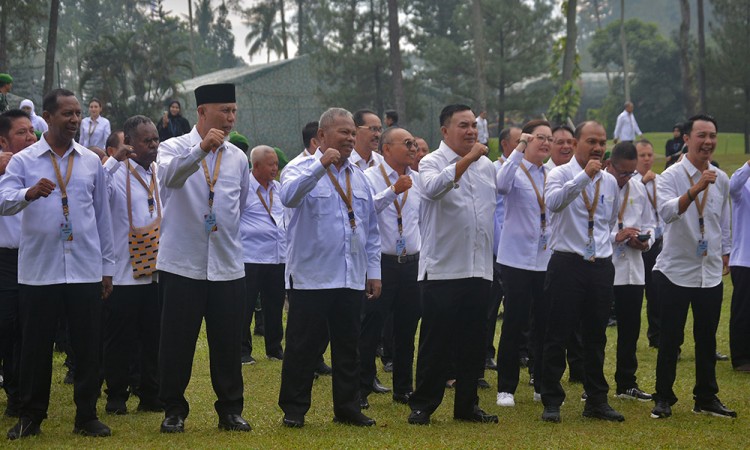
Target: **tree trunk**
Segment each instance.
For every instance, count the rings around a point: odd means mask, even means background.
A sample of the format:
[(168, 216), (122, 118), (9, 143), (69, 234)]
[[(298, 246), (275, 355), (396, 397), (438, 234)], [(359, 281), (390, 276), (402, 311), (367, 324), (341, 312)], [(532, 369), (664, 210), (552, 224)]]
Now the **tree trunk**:
[(283, 48), (283, 54), (285, 60), (289, 59), (287, 40), (286, 24), (285, 15), (285, 7), (284, 0), (279, 0), (279, 4), (278, 6), (280, 14), (281, 22), (281, 36)]
[(563, 63), (561, 85), (563, 85), (567, 82), (572, 80), (575, 66), (577, 34), (576, 14), (577, 4), (577, 0), (568, 0), (566, 12), (566, 33), (565, 50), (563, 58)]
[(8, 9), (7, 2), (3, 1), (3, 6), (0, 10), (0, 72), (4, 73), (8, 71), (8, 55), (7, 50), (8, 38), (7, 34)]
[(43, 95), (52, 90), (54, 79), (54, 72), (56, 48), (59, 14), (60, 0), (51, 0), (47, 45), (45, 59), (45, 71), (43, 91)]
[(704, 15), (704, 4), (703, 0), (697, 0), (698, 39), (698, 90), (700, 102), (699, 109), (704, 112), (708, 110), (708, 107), (706, 97), (706, 84), (705, 61), (705, 51), (706, 53), (705, 42)]
[[(381, 74), (382, 70), (379, 61), (375, 60), (375, 63), (373, 67), (373, 76), (375, 92), (376, 108), (379, 116), (381, 116), (384, 110), (384, 99), (382, 93), (382, 85)], [(376, 9), (375, 0), (370, 0), (370, 33), (371, 55), (375, 55), (377, 51), (380, 47), (379, 36), (376, 25), (377, 25), (376, 21), (379, 15)]]
[(475, 56), (475, 74), (477, 82), (477, 99), (479, 112), (486, 110), (487, 100), (487, 86), (485, 72), (485, 61), (486, 55), (485, 51), (486, 47), (485, 43), (483, 27), (484, 21), (482, 14), (481, 0), (472, 0), (472, 19), (473, 45)]
[(750, 154), (750, 86), (745, 86), (744, 90), (745, 96), (745, 109), (744, 132), (744, 148), (745, 154)]
[[(593, 4), (597, 26), (597, 30), (601, 30), (602, 28), (599, 4), (598, 0), (593, 0)], [(613, 87), (612, 86), (612, 82), (609, 70), (606, 64), (604, 68), (609, 88)]]
[(505, 77), (505, 36), (504, 29), (500, 25), (499, 30), (498, 46), (499, 52), (499, 60), (502, 62), (499, 66), (498, 81), (498, 132), (505, 127), (505, 86), (506, 82)]
[(690, 117), (696, 113), (697, 109), (696, 105), (697, 101), (694, 87), (695, 83), (690, 63), (689, 52), (690, 9), (689, 0), (680, 0), (681, 20), (679, 31), (679, 48), (682, 77), (683, 93), (684, 104), (686, 116)]
[(297, 54), (302, 56), (305, 52), (305, 44), (303, 40), (304, 38), (304, 29), (305, 25), (304, 18), (304, 0), (297, 0), (298, 11), (297, 12), (297, 48), (298, 46)]
[(393, 93), (393, 102), (401, 123), (406, 125), (405, 99), (403, 85), (403, 68), (402, 57), (400, 47), (400, 27), (398, 19), (398, 5), (397, 0), (387, 0), (388, 10), (389, 53), (390, 68), (392, 73)]
[(623, 83), (625, 102), (631, 102), (629, 75), (629, 66), (626, 35), (624, 23), (625, 9), (625, 1), (621, 0), (620, 3), (621, 8), (620, 27), (620, 41), (622, 50), (623, 70)]
[(190, 59), (190, 63), (191, 76), (195, 78), (195, 61), (194, 40), (193, 19), (192, 4), (192, 0), (188, 0), (189, 24), (188, 23), (190, 32), (189, 36), (190, 52), (191, 57)]

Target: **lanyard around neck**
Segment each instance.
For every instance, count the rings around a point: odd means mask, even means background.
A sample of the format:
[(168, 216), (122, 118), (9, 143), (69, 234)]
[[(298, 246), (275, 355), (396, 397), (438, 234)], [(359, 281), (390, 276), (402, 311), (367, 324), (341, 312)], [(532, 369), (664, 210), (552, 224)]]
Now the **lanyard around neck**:
[(625, 211), (627, 209), (629, 196), (630, 184), (629, 181), (625, 187), (625, 191), (624, 198), (618, 213), (618, 229), (621, 230), (624, 228), (623, 220)]
[(331, 182), (347, 208), (350, 225), (353, 232), (356, 228), (356, 222), (352, 204), (352, 199), (351, 176), (348, 170), (346, 172), (346, 182), (347, 190), (346, 195), (344, 192), (338, 181), (329, 168), (328, 167), (327, 173)]
[(206, 181), (208, 185), (209, 189), (209, 195), (208, 202), (209, 210), (212, 211), (214, 198), (214, 188), (219, 176), (220, 166), (223, 153), (221, 149), (216, 150), (217, 154), (213, 174), (213, 179), (209, 174), (208, 166), (204, 158), (202, 161), (201, 161)]
[[(705, 237), (704, 210), (708, 196), (710, 185), (710, 183), (703, 192), (702, 198), (698, 201), (697, 195), (694, 203), (696, 207), (698, 213), (699, 223), (699, 227), (702, 239)], [(688, 178), (691, 187), (695, 185), (692, 178), (685, 167), (683, 166), (685, 173)]]
[[(273, 189), (271, 188), (269, 191), (269, 203), (266, 203), (265, 199), (261, 193), (261, 185), (256, 192), (259, 199), (274, 225), (276, 225), (276, 222), (272, 215), (273, 201)], [(272, 183), (268, 186), (272, 187)]]
[(129, 171), (134, 177), (142, 186), (146, 190), (148, 195), (147, 199), (149, 212), (150, 216), (153, 217), (154, 209), (154, 195), (156, 183), (155, 182), (155, 175), (153, 170), (151, 176), (150, 185), (147, 185), (138, 173), (135, 166), (131, 166), (129, 160), (126, 160), (127, 167)]
[(655, 214), (656, 220), (658, 225), (659, 216), (657, 208), (657, 204), (656, 183), (656, 177), (652, 182), (653, 197), (650, 193), (649, 193), (647, 189), (646, 190), (647, 196), (651, 204)]
[(594, 200), (592, 205), (584, 188), (582, 194), (585, 205), (588, 212), (588, 232), (589, 238), (593, 239), (594, 231), (594, 221), (595, 213), (597, 209), (599, 201), (599, 197), (600, 189), (601, 178), (596, 182), (595, 189)]
[[(397, 214), (397, 223), (398, 227), (399, 235), (403, 235), (403, 230), (402, 211), (405, 204), (407, 200), (409, 191), (408, 190), (403, 193), (401, 204), (398, 201), (398, 197), (393, 201)], [(383, 163), (379, 167), (386, 184), (389, 187), (393, 186), (384, 168)]]
[(547, 173), (542, 166), (542, 170), (544, 175), (544, 179), (541, 194), (529, 171), (526, 167), (522, 161), (521, 166), (523, 171), (531, 183), (537, 198), (538, 203), (540, 208), (540, 217), (542, 233), (544, 234), (546, 227), (546, 208), (544, 194), (544, 190), (546, 186)]
[(63, 212), (66, 222), (68, 222), (69, 214), (69, 209), (67, 191), (67, 186), (70, 180), (72, 173), (75, 151), (71, 151), (68, 157), (68, 162), (65, 179), (63, 180), (54, 152), (50, 151), (50, 156), (61, 193), (61, 200)]

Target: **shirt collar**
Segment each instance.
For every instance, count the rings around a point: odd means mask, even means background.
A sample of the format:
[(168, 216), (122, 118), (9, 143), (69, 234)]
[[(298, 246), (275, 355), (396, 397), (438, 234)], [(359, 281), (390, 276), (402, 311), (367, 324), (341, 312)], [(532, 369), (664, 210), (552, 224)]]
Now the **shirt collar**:
[[(38, 142), (34, 144), (28, 148), (30, 154), (38, 158), (48, 152), (53, 152), (50, 145), (46, 139), (46, 135), (48, 133), (43, 133)], [(82, 151), (86, 148), (72, 140), (70, 146), (66, 151), (63, 156), (67, 155), (72, 149), (81, 155), (82, 155)]]
[[(319, 146), (316, 151), (312, 156), (316, 159), (318, 160), (322, 159), (323, 153)], [(351, 166), (349, 160), (350, 162), (349, 158), (345, 158), (341, 170), (338, 171), (340, 172), (344, 170), (345, 170)]]
[[(389, 177), (393, 176), (395, 173), (395, 178), (397, 179), (399, 175), (395, 169), (393, 168), (383, 159), (381, 163), (386, 173)], [(405, 175), (410, 176), (413, 172), (410, 167), (406, 167)]]
[(364, 161), (365, 165), (368, 165), (371, 160), (372, 161), (376, 160), (373, 154), (374, 152), (371, 153), (370, 157), (370, 161), (363, 160), (365, 159), (358, 153), (358, 152), (355, 147), (352, 152), (351, 157), (352, 158), (354, 163), (358, 165), (359, 161)]
[(441, 140), (439, 147), (436, 151), (440, 154), (450, 163), (458, 161), (461, 157), (443, 141)]
[[(682, 159), (681, 163), (683, 166), (685, 168), (692, 179), (696, 173), (700, 174), (700, 170), (693, 165), (687, 157), (688, 156), (684, 156)], [(709, 164), (709, 169), (710, 167), (710, 162)]]
[[(251, 191), (253, 192), (257, 192), (259, 187), (263, 187), (262, 186), (257, 180), (252, 172), (253, 171), (250, 171), (250, 175), (249, 186)], [(274, 179), (269, 182), (269, 186), (268, 191), (277, 189), (276, 188), (276, 183)]]
[[(571, 159), (567, 165), (571, 165), (571, 166), (574, 170), (574, 175), (578, 174), (579, 172), (584, 171), (584, 167), (581, 167), (574, 155)], [(606, 170), (602, 169), (595, 175), (592, 181), (597, 181), (598, 179), (602, 177), (602, 173)]]

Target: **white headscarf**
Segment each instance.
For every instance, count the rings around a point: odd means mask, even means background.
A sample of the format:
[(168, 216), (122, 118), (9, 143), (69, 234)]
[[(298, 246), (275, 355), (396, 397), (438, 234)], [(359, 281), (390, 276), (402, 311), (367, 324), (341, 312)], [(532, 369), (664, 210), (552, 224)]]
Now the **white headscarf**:
[(46, 122), (40, 117), (36, 114), (33, 102), (29, 99), (25, 99), (20, 103), (19, 108), (29, 107), (31, 109), (30, 118), (33, 126), (35, 130), (43, 133), (48, 130), (48, 126)]

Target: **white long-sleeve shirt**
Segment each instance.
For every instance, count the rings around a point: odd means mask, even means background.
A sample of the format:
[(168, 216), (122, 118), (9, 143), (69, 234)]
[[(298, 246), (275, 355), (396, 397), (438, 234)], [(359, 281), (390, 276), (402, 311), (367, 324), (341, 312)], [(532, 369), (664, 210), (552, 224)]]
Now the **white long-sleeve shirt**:
[[(615, 208), (618, 214), (625, 200), (625, 194), (626, 186), (629, 186), (627, 205), (623, 213), (623, 228), (638, 228), (641, 234), (650, 234), (648, 242), (649, 248), (653, 245), (655, 238), (654, 234), (655, 220), (652, 207), (647, 197), (646, 190), (641, 180), (632, 177), (620, 190), (618, 202)], [(616, 239), (619, 228), (619, 216), (617, 225), (611, 232), (611, 238), (614, 251), (613, 262), (615, 269), (614, 285), (645, 285), (645, 269), (641, 251), (627, 245), (627, 240), (617, 244)]]
[[(267, 190), (258, 182), (252, 173), (250, 173), (250, 190), (242, 212), (240, 229), (241, 229), (244, 259), (243, 263), (266, 264), (284, 264), (287, 256), (286, 235), (284, 227), (284, 219), (285, 209), (281, 204), (280, 183), (271, 179)], [(264, 198), (265, 206), (261, 201), (258, 193)], [(266, 209), (266, 205), (271, 211), (271, 215)]]
[(623, 110), (618, 116), (614, 133), (614, 138), (623, 141), (634, 141), (638, 135), (641, 135), (642, 133), (638, 126), (637, 122), (633, 113), (629, 113), (627, 110)]
[(701, 287), (705, 288), (717, 286), (721, 282), (723, 266), (722, 255), (730, 254), (731, 242), (729, 196), (729, 179), (724, 172), (710, 165), (708, 169), (716, 172), (717, 176), (716, 182), (710, 185), (704, 211), (705, 239), (707, 243), (706, 256), (698, 256), (698, 243), (701, 238), (696, 202), (701, 201), (706, 191), (700, 193), (683, 214), (679, 215), (679, 198), (686, 193), (689, 188), (700, 179), (701, 172), (685, 157), (662, 173), (657, 190), (659, 211), (666, 224), (662, 249), (653, 270), (662, 272), (672, 283), (684, 287)]
[(373, 167), (378, 165), (384, 161), (384, 157), (378, 153), (373, 151), (371, 154), (369, 161), (367, 161), (359, 155), (355, 148), (351, 153), (349, 160), (350, 163), (358, 167), (363, 171), (367, 170), (369, 167)]
[[(114, 269), (113, 239), (105, 173), (98, 156), (73, 141), (62, 157), (56, 156), (43, 135), (39, 141), (12, 157), (7, 167), (5, 175), (0, 180), (0, 215), (13, 215), (23, 210), (19, 250), (19, 269), (18, 280), (20, 284), (37, 285), (88, 283), (101, 282), (103, 276), (113, 276)], [(72, 240), (62, 240), (61, 227), (65, 222), (59, 186), (48, 197), (30, 201), (25, 200), (26, 192), (42, 178), (49, 179), (58, 185), (56, 174), (49, 154), (55, 157), (62, 177), (66, 176), (71, 153), (73, 155), (73, 167), (67, 187), (69, 210), (68, 222), (72, 227)]]
[(85, 147), (89, 147), (96, 146), (106, 151), (106, 141), (111, 133), (111, 126), (109, 120), (101, 116), (100, 116), (95, 120), (89, 117), (84, 118), (81, 123), (80, 130), (80, 136), (79, 143)]
[(732, 248), (730, 256), (730, 266), (737, 266), (750, 267), (750, 181), (750, 166), (746, 163), (734, 172), (730, 180), (730, 193), (732, 201)]
[[(245, 277), (240, 229), (240, 216), (249, 192), (249, 169), (246, 154), (227, 141), (216, 151), (205, 153), (200, 147), (201, 138), (195, 126), (190, 133), (162, 142), (159, 147), (157, 161), (161, 196), (164, 209), (159, 253), (157, 259), (157, 269), (198, 280), (221, 281), (230, 281)], [(209, 176), (213, 178), (214, 169), (219, 151), (223, 152), (213, 205), (213, 212), (216, 217), (216, 231), (206, 232), (206, 217), (209, 213), (209, 189), (201, 162), (206, 159)]]

